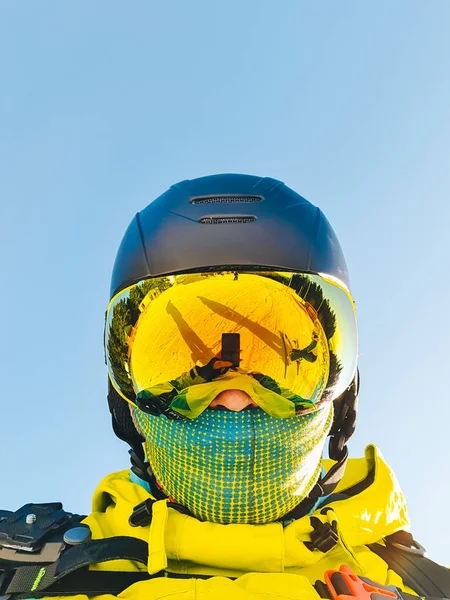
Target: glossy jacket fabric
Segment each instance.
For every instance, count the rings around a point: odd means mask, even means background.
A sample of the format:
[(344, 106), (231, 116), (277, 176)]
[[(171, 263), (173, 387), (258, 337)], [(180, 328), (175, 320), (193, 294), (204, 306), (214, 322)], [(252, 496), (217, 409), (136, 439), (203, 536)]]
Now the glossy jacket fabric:
[[(154, 574), (164, 570), (178, 574), (181, 578), (160, 577), (136, 583), (120, 594), (120, 598), (131, 600), (153, 600), (164, 598), (175, 600), (208, 599), (319, 600), (313, 585), (318, 578), (322, 580), (326, 569), (337, 569), (345, 563), (356, 573), (385, 585), (396, 585), (409, 592), (397, 574), (389, 570), (386, 563), (367, 548), (368, 544), (379, 542), (386, 536), (408, 527), (405, 500), (395, 477), (375, 446), (367, 446), (363, 459), (350, 459), (345, 475), (337, 490), (337, 499), (326, 505), (328, 510), (319, 509), (312, 515), (301, 518), (284, 527), (279, 523), (260, 525), (233, 524), (227, 525), (199, 521), (166, 506), (166, 500), (154, 503), (152, 523), (145, 527), (131, 527), (127, 521), (135, 506), (149, 497), (147, 491), (138, 484), (131, 482), (127, 471), (110, 474), (101, 482), (93, 496), (93, 513), (83, 521), (91, 528), (93, 539), (123, 535), (137, 537), (149, 542), (148, 572)], [(311, 516), (326, 522), (337, 521), (339, 543), (325, 554), (317, 549), (309, 550), (305, 543), (311, 541)], [(141, 564), (120, 560), (94, 566), (97, 571), (128, 571), (145, 570)]]

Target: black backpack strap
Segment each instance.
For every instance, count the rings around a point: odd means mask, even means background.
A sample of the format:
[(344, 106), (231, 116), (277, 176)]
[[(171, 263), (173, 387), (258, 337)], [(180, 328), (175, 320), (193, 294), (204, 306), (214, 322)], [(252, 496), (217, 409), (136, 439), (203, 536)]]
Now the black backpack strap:
[(368, 547), (386, 562), (390, 568), (400, 576), (405, 584), (421, 596), (439, 598), (450, 598), (450, 571), (444, 567), (424, 556), (425, 552), (424, 548), (414, 540), (412, 535), (404, 531), (400, 531), (384, 539), (386, 546), (379, 544), (372, 544)]
[(0, 595), (8, 596), (13, 595), (15, 599), (34, 597), (77, 594), (92, 595), (98, 593), (118, 594), (133, 583), (151, 577), (147, 572), (117, 573), (89, 571), (90, 565), (118, 559), (135, 561), (147, 566), (148, 558), (148, 545), (145, 541), (132, 537), (123, 536), (90, 541), (70, 548), (62, 553), (58, 560), (48, 565), (20, 566), (16, 568), (0, 570)]

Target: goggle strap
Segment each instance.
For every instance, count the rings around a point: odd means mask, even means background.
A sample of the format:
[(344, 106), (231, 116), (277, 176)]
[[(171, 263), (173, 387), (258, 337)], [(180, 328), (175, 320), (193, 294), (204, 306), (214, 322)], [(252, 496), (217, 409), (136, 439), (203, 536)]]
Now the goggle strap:
[(344, 446), (342, 456), (329, 470), (324, 476), (320, 478), (308, 496), (309, 499), (317, 499), (321, 497), (330, 495), (338, 485), (344, 474), (348, 457), (348, 450), (347, 446)]
[(339, 398), (335, 402), (335, 414), (333, 426), (330, 432), (329, 451), (329, 455), (331, 459), (336, 461), (325, 476), (321, 477), (309, 495), (309, 498), (317, 498), (330, 495), (334, 491), (344, 474), (348, 457), (348, 449), (346, 444), (354, 432), (357, 412), (357, 404), (359, 388), (359, 371), (357, 370), (354, 378), (351, 384)]

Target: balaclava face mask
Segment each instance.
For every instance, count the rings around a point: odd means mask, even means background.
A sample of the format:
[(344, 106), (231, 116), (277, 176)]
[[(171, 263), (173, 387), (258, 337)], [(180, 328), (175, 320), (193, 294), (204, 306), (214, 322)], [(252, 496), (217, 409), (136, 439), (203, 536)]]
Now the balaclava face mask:
[(180, 421), (148, 415), (135, 407), (134, 412), (135, 420), (145, 439), (146, 455), (157, 480), (167, 495), (190, 510), (192, 514), (201, 520), (225, 524), (234, 523), (262, 524), (280, 519), (307, 497), (320, 476), (322, 451), (332, 423), (333, 413), (332, 404), (312, 413), (285, 418), (271, 416), (258, 407), (238, 412), (208, 409), (195, 419)]

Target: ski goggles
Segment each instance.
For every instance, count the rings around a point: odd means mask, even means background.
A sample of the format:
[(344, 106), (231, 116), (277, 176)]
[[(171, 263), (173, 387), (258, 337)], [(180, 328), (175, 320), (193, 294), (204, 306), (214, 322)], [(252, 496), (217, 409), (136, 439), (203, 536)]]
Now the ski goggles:
[[(117, 293), (110, 301), (106, 315), (105, 334), (105, 351), (109, 377), (114, 388), (127, 401), (142, 408), (142, 398), (147, 402), (148, 413), (157, 414), (162, 402), (167, 407), (170, 403), (172, 418), (199, 416), (217, 393), (226, 389), (243, 389), (266, 411), (277, 416), (288, 416), (301, 412), (310, 412), (339, 396), (353, 380), (357, 357), (357, 333), (354, 303), (348, 290), (342, 282), (325, 275), (255, 269), (249, 270), (232, 270), (180, 273), (141, 280)], [(229, 340), (239, 338), (240, 345), (239, 360), (222, 344), (225, 338)], [(233, 366), (215, 372), (210, 368), (215, 359), (230, 360), (234, 361)]]

